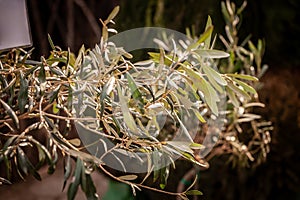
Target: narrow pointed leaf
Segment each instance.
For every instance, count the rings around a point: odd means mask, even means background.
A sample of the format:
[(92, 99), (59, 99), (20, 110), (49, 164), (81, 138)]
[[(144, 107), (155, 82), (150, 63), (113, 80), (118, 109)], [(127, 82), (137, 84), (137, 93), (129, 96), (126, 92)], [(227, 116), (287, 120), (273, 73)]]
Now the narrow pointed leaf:
[(229, 99), (230, 99), (232, 104), (236, 107), (239, 107), (240, 104), (237, 98), (236, 97), (235, 93), (228, 87), (227, 89), (226, 87), (227, 94), (228, 92)]
[(83, 163), (83, 161), (78, 157), (77, 159), (76, 166), (74, 174), (74, 179), (72, 183), (70, 183), (67, 194), (68, 198), (68, 200), (73, 200), (75, 197), (77, 193), (79, 185), (80, 185), (81, 179), (81, 174)]
[[(205, 39), (204, 43), (205, 49), (209, 49), (210, 48), (211, 40), (211, 34)], [(205, 32), (207, 29), (208, 31), (211, 26), (212, 28), (212, 21), (210, 16), (208, 16), (207, 23), (206, 22)]]
[(255, 89), (251, 86), (247, 84), (246, 83), (236, 79), (232, 79), (241, 86), (242, 86), (245, 91), (250, 93), (255, 94), (257, 93)]
[(202, 149), (205, 147), (201, 144), (197, 143), (192, 142), (194, 143), (192, 143), (189, 145), (191, 149)]
[(10, 106), (1, 99), (0, 98), (0, 102), (6, 111), (9, 116), (10, 116), (13, 121), (15, 126), (16, 126), (17, 129), (21, 129), (20, 128), (19, 120), (16, 114)]
[(104, 21), (105, 25), (107, 24), (116, 17), (120, 9), (120, 6), (116, 6), (109, 15), (108, 18)]
[(86, 174), (86, 190), (84, 191), (86, 196), (88, 200), (96, 200), (98, 199), (98, 195), (96, 191), (96, 187), (95, 187), (94, 183), (90, 174)]
[(136, 175), (126, 175), (118, 177), (119, 179), (124, 180), (130, 181), (133, 180), (137, 179), (139, 177)]
[(251, 98), (251, 96), (245, 91), (237, 86), (230, 82), (229, 81), (227, 86), (231, 89), (236, 93), (245, 98), (248, 100), (252, 99)]
[(230, 22), (230, 16), (228, 12), (226, 7), (225, 2), (222, 1), (221, 4), (221, 10), (227, 24), (228, 23)]
[(131, 114), (124, 96), (123, 95), (120, 87), (118, 83), (117, 87), (118, 91), (118, 95), (120, 102), (121, 109), (123, 114), (123, 118), (125, 123), (130, 130), (131, 131), (134, 133), (138, 133), (138, 129), (133, 117)]
[(208, 106), (215, 115), (218, 115), (218, 112), (217, 101), (219, 101), (219, 98), (215, 90), (214, 89), (199, 73), (193, 70), (186, 67), (184, 69), (188, 75), (192, 78), (193, 82), (197, 89), (203, 92), (205, 100)]
[(213, 30), (213, 26), (209, 26), (205, 31), (199, 38), (197, 42), (192, 44), (188, 46), (187, 50), (191, 50), (196, 48), (207, 39), (210, 37), (211, 37), (211, 35)]
[(203, 193), (201, 191), (197, 190), (190, 190), (184, 193), (187, 195), (203, 195)]
[(214, 113), (217, 117), (218, 113), (217, 101), (219, 101), (219, 98), (216, 92), (211, 85), (207, 83), (207, 81), (203, 79), (202, 84), (202, 90), (200, 90), (204, 93), (204, 97), (206, 101), (206, 102), (213, 113), (213, 115)]
[(29, 170), (28, 167), (25, 156), (26, 156), (23, 150), (19, 147), (17, 147), (17, 154), (18, 168), (20, 168), (25, 175), (28, 175)]
[(192, 109), (194, 113), (198, 119), (201, 123), (206, 123), (206, 121), (203, 117), (198, 110), (194, 109)]
[(178, 150), (185, 152), (187, 152), (191, 154), (193, 154), (193, 152), (190, 147), (191, 142), (179, 141), (168, 141), (167, 144)]
[(100, 101), (101, 106), (100, 109), (101, 109), (100, 111), (100, 115), (102, 118), (104, 111), (104, 109), (105, 105), (104, 100), (107, 96), (108, 95), (110, 94), (113, 89), (115, 82), (115, 78), (113, 75), (103, 87), (102, 92), (101, 90)]
[(12, 183), (8, 180), (4, 178), (0, 177), (0, 185), (4, 184), (8, 184), (11, 185)]
[(43, 65), (41, 65), (38, 77), (40, 82), (40, 83), (44, 83), (46, 81), (46, 77), (45, 70)]
[(55, 51), (55, 47), (50, 35), (49, 33), (48, 36), (48, 40), (50, 45), (53, 51), (54, 49)]
[(143, 104), (143, 102), (142, 95), (135, 82), (131, 75), (128, 73), (126, 73), (126, 77), (128, 82), (129, 87), (131, 91), (133, 98), (139, 101)]
[(208, 50), (201, 49), (197, 49), (193, 51), (195, 52), (199, 55), (204, 58), (225, 58), (229, 57), (229, 54), (223, 51), (217, 50), (212, 50), (206, 49)]
[(253, 76), (241, 74), (225, 74), (228, 76), (237, 78), (247, 80), (254, 81), (258, 81), (258, 78), (257, 78)]
[(66, 159), (64, 159), (64, 181), (62, 190), (64, 190), (64, 189), (66, 185), (67, 181), (71, 174), (72, 168), (71, 162), (70, 155), (69, 156), (68, 154)]
[(222, 74), (220, 74), (212, 68), (208, 66), (204, 65), (202, 69), (203, 69), (203, 71), (207, 74), (209, 79), (213, 79), (212, 78), (221, 85), (224, 86), (228, 85), (227, 84), (226, 80), (220, 75)]

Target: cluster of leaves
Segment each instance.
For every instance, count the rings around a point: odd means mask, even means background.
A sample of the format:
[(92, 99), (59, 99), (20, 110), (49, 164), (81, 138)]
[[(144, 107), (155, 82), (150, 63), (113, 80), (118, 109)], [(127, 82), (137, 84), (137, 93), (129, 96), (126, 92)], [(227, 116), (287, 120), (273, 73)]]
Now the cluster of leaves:
[[(266, 157), (269, 152), (269, 144), (271, 141), (270, 132), (273, 128), (271, 122), (263, 120), (260, 115), (256, 114), (255, 107), (264, 107), (265, 105), (259, 101), (258, 95), (256, 91), (262, 87), (262, 83), (252, 80), (261, 78), (267, 69), (267, 65), (262, 65), (262, 57), (264, 53), (264, 42), (259, 39), (256, 47), (250, 40), (251, 34), (243, 41), (239, 43), (238, 30), (241, 24), (241, 14), (247, 4), (246, 0), (238, 9), (235, 4), (227, 0), (221, 4), (222, 11), (226, 24), (225, 29), (226, 37), (220, 36), (221, 40), (225, 46), (227, 51), (230, 55), (227, 61), (221, 64), (220, 71), (227, 73), (235, 73), (231, 75), (236, 82), (235, 87), (231, 88), (238, 93), (242, 94), (242, 96), (237, 96), (230, 91), (227, 91), (229, 98), (227, 113), (227, 122), (226, 127), (219, 142), (221, 151), (217, 152), (221, 154), (230, 153), (231, 155), (228, 161), (232, 162), (233, 166), (240, 166), (244, 167), (249, 166), (256, 166), (265, 161)], [(246, 80), (247, 85), (237, 80), (236, 72), (237, 73)], [(242, 87), (244, 91), (248, 91), (250, 95), (246, 95), (238, 91)]]
[[(6, 169), (7, 179), (10, 179), (13, 168), (12, 164), (15, 164), (17, 173), (22, 177), (31, 174), (40, 181), (42, 179), (36, 170), (42, 166), (46, 161), (49, 166), (49, 173), (52, 174), (55, 169), (55, 163), (58, 157), (56, 150), (51, 142), (47, 148), (31, 135), (27, 134), (32, 131), (43, 128), (43, 123), (39, 122), (30, 124), (26, 127), (21, 127), (22, 121), (27, 118), (32, 119), (37, 116), (32, 111), (37, 110), (39, 106), (37, 103), (40, 97), (40, 93), (41, 87), (38, 87), (43, 80), (45, 81), (45, 71), (43, 71), (42, 66), (38, 66), (27, 68), (25, 63), (31, 52), (26, 52), (22, 50), (14, 50), (6, 54), (2, 54), (0, 58), (1, 60), (0, 65), (1, 71), (0, 78), (1, 82), (0, 103), (1, 123), (0, 127), (1, 131), (1, 137), (0, 144), (1, 148), (0, 153), (0, 163), (4, 163)], [(35, 167), (22, 148), (26, 147), (34, 147), (38, 154), (39, 161)], [(33, 73), (33, 70), (41, 69), (40, 73)], [(8, 182), (10, 180), (2, 179)]]
[[(250, 122), (253, 128), (260, 136), (267, 131), (254, 122), (256, 115), (250, 113), (250, 107), (262, 104), (254, 101), (257, 94), (253, 82), (258, 80), (248, 72), (248, 65), (252, 73), (253, 54), (256, 62), (260, 66), (261, 47), (256, 48), (249, 42), (252, 52), (227, 42), (228, 53), (213, 49), (215, 40), (212, 41), (213, 26), (209, 17), (204, 33), (199, 38), (187, 41), (180, 41), (180, 48), (171, 40), (163, 41), (157, 40), (160, 51), (149, 53), (150, 60), (134, 63), (130, 61), (132, 55), (108, 40), (110, 31), (115, 34), (116, 30), (108, 27), (119, 10), (117, 6), (105, 21), (101, 21), (103, 25), (101, 43), (91, 50), (82, 47), (77, 56), (54, 45), (49, 36), (49, 42), (52, 49), (49, 58), (41, 57), (40, 61), (29, 60), (31, 51), (16, 49), (1, 55), (0, 60), (0, 148), (0, 164), (4, 163), (7, 170), (7, 177), (0, 179), (1, 184), (9, 181), (14, 164), (20, 177), (30, 174), (40, 180), (38, 169), (46, 162), (49, 166), (49, 173), (53, 173), (60, 152), (63, 156), (65, 173), (64, 188), (69, 179), (68, 198), (73, 200), (80, 185), (88, 199), (98, 199), (91, 175), (92, 171), (99, 169), (114, 179), (130, 185), (134, 194), (136, 189), (146, 188), (179, 196), (184, 199), (189, 195), (201, 195), (200, 191), (190, 190), (192, 186), (180, 193), (163, 191), (168, 179), (170, 166), (175, 167), (175, 159), (182, 157), (198, 166), (207, 167), (207, 163), (198, 156), (199, 150), (207, 148), (192, 140), (199, 132), (199, 126), (226, 113), (228, 116), (225, 128), (216, 127), (221, 134), (220, 146), (230, 145), (231, 151), (246, 152), (247, 158), (251, 159), (249, 146), (258, 144), (251, 142), (246, 150), (243, 145), (232, 138), (241, 132), (240, 123)], [(147, 172), (139, 183), (137, 175), (128, 173), (123, 176), (116, 176), (104, 167), (112, 158), (124, 172), (130, 171), (121, 156), (125, 154), (125, 158), (139, 160), (141, 164), (147, 163)], [(217, 59), (228, 57), (232, 66), (240, 65), (239, 70), (230, 70), (223, 73), (218, 72)], [(68, 136), (74, 134), (75, 127), (86, 136), (90, 134), (99, 136), (95, 140), (84, 143), (77, 134), (72, 140)], [(152, 188), (142, 183), (153, 173), (153, 181), (160, 179), (160, 189)], [(24, 148), (38, 151), (38, 164), (34, 165), (25, 152)], [(35, 129), (46, 135), (47, 140), (46, 144), (38, 141), (32, 133)], [(103, 153), (99, 155), (86, 151), (93, 146), (102, 149)], [(28, 118), (36, 121), (24, 128), (20, 124)], [(192, 125), (195, 130), (189, 130), (191, 118), (198, 122)], [(226, 93), (229, 97), (228, 106), (223, 108), (223, 99), (227, 100)], [(228, 24), (230, 37), (236, 27)], [(77, 163), (72, 171), (72, 158)], [(162, 161), (168, 163), (161, 167), (157, 167)], [(162, 118), (167, 122), (161, 125)], [(63, 120), (65, 127), (60, 127)], [(184, 116), (190, 116), (187, 121)], [(256, 142), (257, 136), (252, 140)]]

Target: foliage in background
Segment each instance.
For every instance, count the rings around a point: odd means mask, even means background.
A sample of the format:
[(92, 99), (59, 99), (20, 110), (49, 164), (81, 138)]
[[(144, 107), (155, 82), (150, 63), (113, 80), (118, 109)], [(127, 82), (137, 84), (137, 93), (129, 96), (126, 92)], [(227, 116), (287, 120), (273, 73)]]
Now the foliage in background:
[[(177, 195), (184, 199), (189, 195), (201, 195), (200, 191), (191, 189), (193, 185), (178, 193), (164, 191), (169, 174), (169, 166), (157, 170), (151, 175), (156, 163), (149, 159), (149, 171), (140, 181), (135, 174), (117, 176), (106, 169), (102, 157), (97, 157), (87, 153), (77, 137), (68, 139), (68, 134), (72, 134), (72, 121), (79, 123), (81, 119), (73, 113), (83, 113), (89, 105), (96, 113), (97, 127), (82, 124), (87, 131), (94, 130), (114, 143), (115, 147), (111, 151), (121, 149), (133, 152), (148, 152), (157, 151), (166, 153), (173, 162), (175, 156), (180, 156), (199, 166), (206, 167), (205, 161), (196, 156), (202, 145), (191, 140), (187, 143), (172, 140), (177, 129), (186, 129), (180, 118), (180, 113), (188, 113), (195, 116), (204, 126), (207, 120), (223, 113), (227, 115), (226, 125), (220, 136), (221, 140), (208, 158), (217, 154), (231, 153), (231, 162), (244, 166), (248, 165), (249, 160), (259, 163), (265, 159), (268, 149), (270, 124), (260, 121), (260, 116), (253, 114), (253, 106), (262, 106), (257, 97), (258, 77), (262, 75), (261, 59), (263, 48), (261, 40), (256, 47), (248, 40), (249, 50), (238, 44), (236, 27), (241, 9), (235, 9), (234, 5), (228, 1), (222, 4), (223, 13), (227, 22), (226, 30), (227, 38), (221, 37), (227, 49), (227, 53), (213, 49), (214, 41), (212, 36), (213, 26), (209, 17), (204, 33), (192, 43), (184, 40), (181, 49), (175, 47), (167, 41), (159, 41), (161, 51), (149, 53), (151, 58), (148, 62), (130, 63), (131, 55), (113, 44), (107, 42), (109, 31), (116, 31), (107, 27), (117, 13), (118, 8), (103, 22), (103, 30), (100, 44), (90, 51), (82, 47), (77, 56), (54, 45), (49, 36), (51, 55), (47, 58), (41, 57), (41, 61), (33, 61), (29, 59), (31, 52), (17, 49), (1, 54), (0, 73), (1, 117), (0, 163), (5, 165), (6, 177), (1, 179), (1, 183), (8, 183), (14, 168), (20, 177), (24, 177), (30, 174), (40, 180), (38, 170), (43, 164), (48, 163), (50, 174), (54, 172), (59, 153), (63, 155), (65, 169), (64, 188), (69, 179), (68, 198), (73, 200), (80, 185), (88, 199), (97, 199), (97, 194), (90, 173), (98, 169), (119, 181), (130, 185), (134, 194), (136, 189), (146, 188), (172, 195)], [(155, 116), (162, 111), (166, 114), (175, 128), (164, 135)], [(160, 189), (153, 188), (142, 183), (151, 176), (155, 180), (160, 180)], [(38, 151), (38, 162), (35, 166), (26, 153), (29, 148)], [(227, 110), (218, 110), (218, 103), (225, 94), (229, 96)], [(46, 144), (35, 139), (35, 135), (28, 134), (34, 130), (38, 130), (46, 135)], [(150, 127), (154, 127), (160, 131), (156, 138), (149, 134)], [(21, 127), (21, 122), (32, 118), (35, 122), (25, 127)], [(228, 62), (222, 62), (219, 66), (217, 59), (228, 57)], [(208, 134), (203, 128), (201, 133), (197, 133), (201, 138)], [(191, 138), (190, 133), (184, 132), (187, 138)], [(145, 68), (145, 63), (150, 64), (150, 68)], [(62, 122), (66, 123), (63, 130), (61, 126)], [(118, 121), (118, 116), (122, 118), (123, 122)], [(104, 145), (102, 140), (97, 145)], [(242, 140), (242, 135), (248, 136)], [(72, 160), (77, 163), (72, 166)], [(115, 100), (116, 95), (120, 101)], [(221, 73), (218, 72), (218, 65)]]
[[(250, 97), (235, 98), (235, 97), (231, 91), (227, 90), (230, 102), (228, 103), (227, 118), (228, 122), (226, 128), (220, 141), (221, 149), (221, 154), (226, 153), (231, 153), (232, 155), (229, 160), (233, 165), (248, 166), (252, 165), (256, 166), (265, 161), (266, 157), (270, 150), (268, 145), (271, 141), (270, 132), (273, 128), (270, 122), (263, 119), (260, 115), (256, 114), (255, 107), (264, 107), (264, 104), (260, 102), (257, 93), (253, 90), (259, 90), (263, 85), (259, 82), (245, 81), (252, 87), (244, 86), (244, 83), (238, 82), (239, 87), (243, 87), (246, 91), (254, 91)], [(226, 50), (230, 55), (225, 63), (221, 63), (220, 70), (225, 73), (235, 73), (257, 77), (257, 79), (261, 78), (267, 69), (267, 65), (262, 65), (262, 57), (265, 49), (263, 40), (258, 40), (256, 47), (250, 40), (251, 35), (242, 41), (240, 41), (238, 35), (240, 24), (241, 14), (247, 4), (246, 0), (240, 7), (227, 0), (226, 2), (221, 2), (221, 8), (226, 24), (225, 28), (226, 38), (220, 34), (220, 39), (226, 48)]]

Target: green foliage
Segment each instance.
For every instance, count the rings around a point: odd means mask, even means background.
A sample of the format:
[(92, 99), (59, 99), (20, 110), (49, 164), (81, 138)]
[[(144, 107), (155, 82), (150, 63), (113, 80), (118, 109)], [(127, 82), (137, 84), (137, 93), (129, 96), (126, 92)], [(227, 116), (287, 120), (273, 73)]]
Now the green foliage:
[[(64, 157), (64, 188), (69, 181), (68, 199), (74, 199), (80, 186), (88, 199), (97, 199), (96, 189), (90, 174), (96, 169), (101, 170), (117, 181), (128, 184), (134, 193), (136, 189), (148, 188), (187, 199), (187, 195), (202, 195), (201, 191), (191, 190), (196, 181), (182, 193), (162, 191), (166, 186), (170, 170), (169, 165), (161, 169), (155, 169), (159, 155), (148, 160), (149, 170), (140, 183), (137, 175), (129, 174), (119, 177), (105, 169), (103, 159), (110, 151), (125, 150), (138, 157), (138, 153), (164, 152), (175, 168), (174, 156), (179, 156), (201, 167), (207, 168), (209, 164), (195, 156), (202, 145), (194, 142), (180, 116), (184, 112), (199, 120), (199, 124), (205, 124), (208, 120), (225, 112), (228, 119), (216, 148), (228, 149), (233, 155), (230, 161), (247, 165), (248, 160), (263, 160), (266, 156), (269, 140), (269, 123), (260, 121), (260, 117), (252, 112), (254, 106), (261, 106), (257, 99), (258, 78), (262, 75), (264, 69), (261, 65), (261, 57), (263, 53), (263, 42), (259, 41), (256, 47), (248, 40), (249, 50), (238, 45), (236, 30), (236, 15), (240, 13), (243, 7), (235, 12), (235, 6), (227, 2), (222, 4), (222, 10), (227, 21), (226, 31), (229, 42), (223, 36), (221, 39), (227, 48), (227, 52), (214, 49), (214, 42), (211, 42), (213, 27), (210, 16), (203, 34), (192, 43), (183, 40), (185, 48), (166, 51), (161, 46), (173, 47), (166, 41), (158, 41), (161, 47), (160, 52), (149, 52), (150, 59), (144, 62), (134, 63), (130, 61), (132, 57), (129, 53), (107, 41), (110, 32), (115, 33), (114, 29), (108, 27), (120, 8), (116, 7), (103, 24), (101, 43), (90, 50), (82, 47), (77, 56), (69, 50), (65, 51), (55, 46), (49, 35), (49, 42), (52, 49), (49, 58), (41, 57), (40, 61), (29, 60), (31, 51), (27, 52), (21, 49), (15, 49), (0, 56), (0, 121), (1, 139), (0, 162), (5, 164), (7, 171), (7, 178), (1, 178), (0, 183), (8, 183), (12, 172), (12, 164), (16, 165), (18, 174), (22, 177), (30, 174), (40, 181), (38, 170), (46, 162), (49, 167), (49, 173), (54, 173), (59, 151)], [(86, 152), (78, 137), (69, 140), (68, 135), (72, 131), (70, 120), (78, 123), (87, 131), (97, 132), (115, 145), (113, 149), (107, 150), (105, 140), (99, 139), (98, 144), (102, 144), (106, 152), (100, 158)], [(245, 123), (250, 123), (253, 133), (251, 140), (246, 144), (239, 140), (239, 134), (246, 132), (240, 127)], [(165, 130), (159, 126), (159, 120), (156, 116), (161, 112), (165, 113), (170, 123), (175, 126), (175, 131)], [(39, 163), (35, 167), (24, 152), (24, 147), (37, 147)], [(29, 134), (33, 130), (39, 130), (46, 135), (49, 144), (42, 144)], [(88, 119), (98, 123), (81, 123), (83, 113), (90, 108), (96, 115)], [(153, 170), (153, 182), (158, 181), (161, 189), (152, 188), (143, 184), (150, 176)], [(184, 137), (188, 138), (188, 142), (174, 140), (174, 133), (179, 129), (183, 130)], [(24, 129), (20, 129), (20, 121), (33, 118), (37, 121)], [(218, 105), (225, 94), (228, 101), (227, 111), (219, 110)], [(151, 127), (158, 129), (160, 133), (154, 137), (150, 132)], [(61, 130), (60, 121), (66, 122), (66, 128)], [(115, 155), (116, 160), (126, 169), (125, 164)], [(77, 162), (72, 172), (72, 159)], [(144, 68), (144, 63), (151, 64), (149, 68)], [(223, 59), (220, 66), (217, 59)], [(219, 67), (223, 73), (219, 73)], [(162, 134), (166, 131), (167, 135)]]
[[(269, 144), (271, 139), (270, 132), (273, 128), (270, 122), (263, 120), (260, 115), (255, 114), (255, 107), (265, 107), (259, 100), (256, 90), (258, 90), (261, 86), (258, 80), (263, 75), (267, 68), (267, 64), (262, 66), (262, 57), (264, 53), (264, 42), (260, 39), (256, 47), (250, 40), (250, 36), (240, 43), (238, 36), (238, 27), (240, 27), (240, 19), (242, 11), (246, 8), (246, 0), (238, 9), (235, 4), (227, 0), (221, 4), (222, 10), (226, 24), (225, 28), (227, 40), (222, 35), (220, 38), (226, 48), (226, 50), (230, 55), (228, 58), (227, 62), (221, 63), (220, 70), (227, 73), (227, 75), (234, 81), (229, 84), (227, 89), (229, 98), (228, 105), (233, 104), (228, 108), (227, 115), (228, 123), (220, 141), (220, 146), (225, 151), (233, 152), (229, 160), (235, 166), (257, 166), (266, 159), (267, 154), (269, 151)], [(246, 137), (242, 136), (247, 133)], [(228, 90), (229, 87), (232, 91)]]

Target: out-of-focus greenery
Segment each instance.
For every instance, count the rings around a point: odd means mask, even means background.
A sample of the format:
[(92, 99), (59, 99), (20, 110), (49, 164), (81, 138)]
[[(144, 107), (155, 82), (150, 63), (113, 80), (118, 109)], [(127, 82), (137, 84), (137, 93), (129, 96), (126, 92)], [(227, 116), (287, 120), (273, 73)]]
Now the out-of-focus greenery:
[[(248, 7), (243, 14), (242, 23), (240, 31), (240, 35), (245, 38), (250, 32), (254, 40), (261, 38), (265, 38), (266, 42), (266, 53), (264, 60), (269, 63), (274, 67), (284, 64), (289, 66), (294, 65), (299, 65), (300, 50), (297, 48), (300, 44), (299, 36), (300, 32), (300, 24), (299, 26), (300, 16), (299, 12), (300, 6), (300, 2), (296, 0), (289, 0), (285, 1), (279, 0), (275, 0), (271, 2), (267, 0), (256, 1), (248, 1)], [(205, 18), (208, 14), (212, 16), (215, 24), (215, 30), (219, 33), (224, 33), (223, 30), (224, 23), (221, 12), (219, 8), (220, 0), (179, 0), (175, 2), (170, 0), (153, 0), (149, 1), (129, 0), (120, 0), (121, 8), (121, 12), (117, 20), (120, 31), (132, 28), (140, 27), (145, 25), (159, 26), (163, 26), (184, 32), (186, 27), (194, 27), (198, 34), (205, 23)], [(164, 8), (159, 13), (156, 6), (158, 2), (163, 2)], [(238, 5), (243, 4), (242, 0), (233, 1)], [(152, 12), (146, 12), (150, 10)]]

